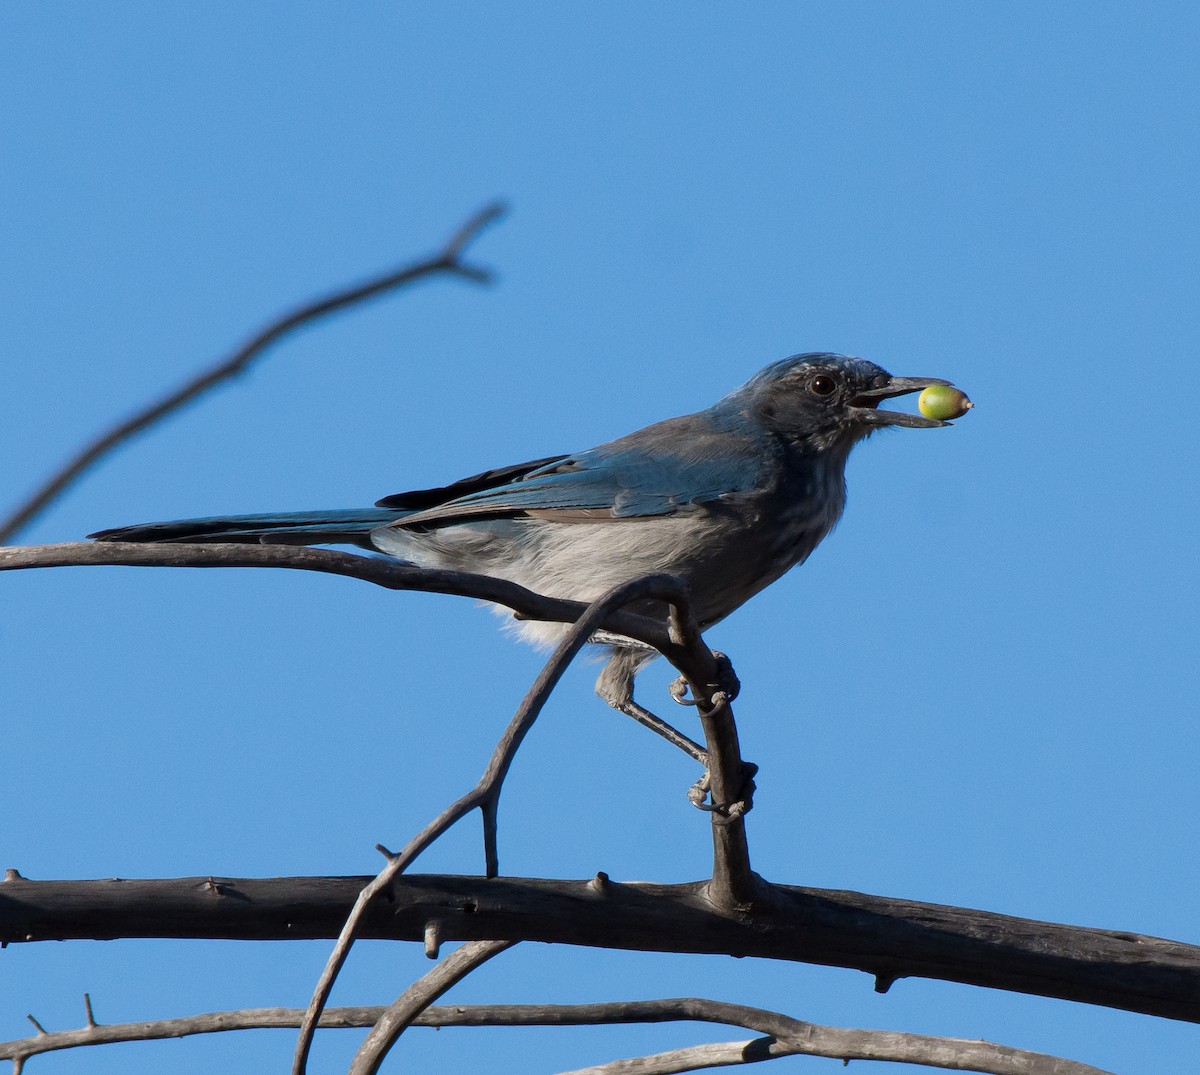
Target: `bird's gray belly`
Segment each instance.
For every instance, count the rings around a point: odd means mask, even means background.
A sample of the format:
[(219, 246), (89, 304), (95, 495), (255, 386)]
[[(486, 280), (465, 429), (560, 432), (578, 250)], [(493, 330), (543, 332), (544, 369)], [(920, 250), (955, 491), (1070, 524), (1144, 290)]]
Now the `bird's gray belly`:
[[(788, 510), (768, 520), (759, 513), (736, 512), (718, 507), (664, 516), (568, 523), (519, 518), (478, 521), (421, 532), (389, 527), (372, 532), (372, 541), (384, 552), (419, 565), (472, 572), (507, 579), (544, 595), (590, 602), (619, 584), (647, 574), (663, 573), (679, 577), (690, 587), (695, 617), (706, 626), (721, 619), (808, 555), (836, 521), (836, 513)], [(524, 622), (518, 630), (531, 641), (551, 642), (562, 636), (562, 626)], [(663, 607), (643, 606), (640, 611), (662, 616)]]

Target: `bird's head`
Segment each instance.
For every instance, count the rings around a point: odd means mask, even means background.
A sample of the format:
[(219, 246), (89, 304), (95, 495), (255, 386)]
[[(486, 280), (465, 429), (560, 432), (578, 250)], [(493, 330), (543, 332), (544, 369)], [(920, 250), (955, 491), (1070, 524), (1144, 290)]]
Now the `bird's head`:
[(934, 378), (895, 377), (877, 365), (863, 359), (828, 353), (801, 354), (778, 362), (761, 371), (728, 399), (737, 401), (740, 409), (753, 414), (767, 429), (804, 448), (819, 451), (852, 444), (882, 426), (935, 427), (951, 424), (921, 415), (878, 408), (882, 401), (937, 385), (949, 386), (951, 382)]

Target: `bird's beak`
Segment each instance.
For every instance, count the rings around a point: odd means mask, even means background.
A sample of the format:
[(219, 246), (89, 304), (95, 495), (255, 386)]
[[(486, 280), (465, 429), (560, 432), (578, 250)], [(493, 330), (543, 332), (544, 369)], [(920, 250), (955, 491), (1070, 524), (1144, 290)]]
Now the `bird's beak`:
[(884, 386), (860, 392), (850, 400), (848, 410), (851, 416), (864, 424), (876, 426), (890, 425), (923, 428), (946, 426), (951, 423), (911, 413), (878, 409), (878, 404), (883, 400), (920, 391), (930, 386), (951, 386), (952, 382), (934, 378), (918, 378), (892, 377)]

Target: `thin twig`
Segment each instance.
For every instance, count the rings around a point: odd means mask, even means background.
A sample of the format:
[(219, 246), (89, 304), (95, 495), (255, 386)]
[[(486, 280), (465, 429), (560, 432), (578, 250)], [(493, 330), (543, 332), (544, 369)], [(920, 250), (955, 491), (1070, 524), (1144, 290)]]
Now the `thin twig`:
[(434, 968), (415, 982), (389, 1006), (358, 1049), (349, 1069), (348, 1075), (375, 1075), (384, 1058), (407, 1027), (440, 996), (485, 962), (514, 945), (517, 941), (473, 941), (465, 944), (445, 958)]
[[(741, 1026), (789, 1043), (802, 1041), (811, 1046), (809, 1054), (841, 1059), (872, 1059), (921, 1063), (912, 1055), (923, 1042), (955, 1044), (962, 1058), (991, 1054), (993, 1067), (977, 1066), (975, 1070), (1060, 1075), (1108, 1075), (1087, 1065), (983, 1042), (936, 1038), (887, 1031), (842, 1029), (804, 1022), (770, 1011), (701, 998), (665, 998), (660, 1000), (611, 1002), (575, 1005), (472, 1005), (430, 1006), (412, 1020), (412, 1025), (426, 1027), (506, 1027), (612, 1025), (685, 1021)], [(32, 1055), (80, 1047), (143, 1040), (156, 1040), (247, 1029), (298, 1028), (305, 1013), (300, 1009), (272, 1008), (214, 1012), (172, 1019), (84, 1027), (0, 1043), (0, 1059), (19, 1063)], [(387, 1010), (385, 1006), (327, 1008), (320, 1020), (321, 1029), (373, 1027)], [(1025, 1067), (998, 1067), (1009, 1059), (1025, 1063)], [(872, 1056), (862, 1055), (870, 1047)], [(846, 1048), (855, 1045), (857, 1054)]]
[(489, 283), (493, 276), (488, 270), (461, 262), (462, 250), (505, 210), (503, 206), (495, 202), (481, 209), (460, 226), (440, 251), (430, 257), (387, 272), (302, 305), (271, 323), (231, 354), (164, 397), (144, 407), (85, 446), (0, 524), (0, 545), (6, 544), (88, 469), (117, 446), (222, 383), (243, 371), (271, 345), (302, 325), (413, 282), (439, 274), (449, 274), (481, 283)]
[(686, 608), (687, 588), (672, 576), (648, 576), (617, 587), (588, 606), (553, 653), (522, 702), (494, 750), (484, 774), (473, 789), (443, 811), (406, 845), (359, 894), (317, 983), (297, 1043), (293, 1061), (293, 1075), (304, 1075), (317, 1021), (353, 943), (360, 920), (373, 899), (427, 847), (458, 820), (477, 807), (484, 810), (485, 860), (489, 878), (498, 874), (495, 813), (499, 792), (516, 752), (569, 663), (601, 625), (608, 623), (614, 612), (625, 605), (649, 597), (673, 601)]

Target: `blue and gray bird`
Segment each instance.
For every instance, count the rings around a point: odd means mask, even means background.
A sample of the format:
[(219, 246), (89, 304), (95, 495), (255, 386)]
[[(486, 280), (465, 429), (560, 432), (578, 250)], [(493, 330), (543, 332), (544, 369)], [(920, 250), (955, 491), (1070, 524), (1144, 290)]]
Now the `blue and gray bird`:
[[(598, 447), (486, 471), (443, 487), (406, 492), (379, 500), (374, 508), (231, 516), (129, 526), (90, 535), (100, 541), (353, 544), (420, 566), (452, 569), (510, 580), (543, 595), (588, 602), (621, 583), (653, 572), (677, 576), (689, 586), (700, 627), (713, 625), (810, 555), (839, 519), (845, 505), (845, 466), (851, 447), (882, 426), (937, 427), (947, 422), (877, 407), (883, 400), (951, 382), (930, 378), (897, 378), (867, 360), (826, 353), (798, 355), (775, 363), (706, 410), (656, 423)], [(620, 636), (604, 636), (611, 653), (596, 689), (613, 706), (630, 713), (634, 675), (655, 652)], [(553, 642), (567, 629), (561, 624), (525, 621), (519, 633), (536, 642)], [(666, 609), (650, 605), (635, 610), (662, 617)]]

